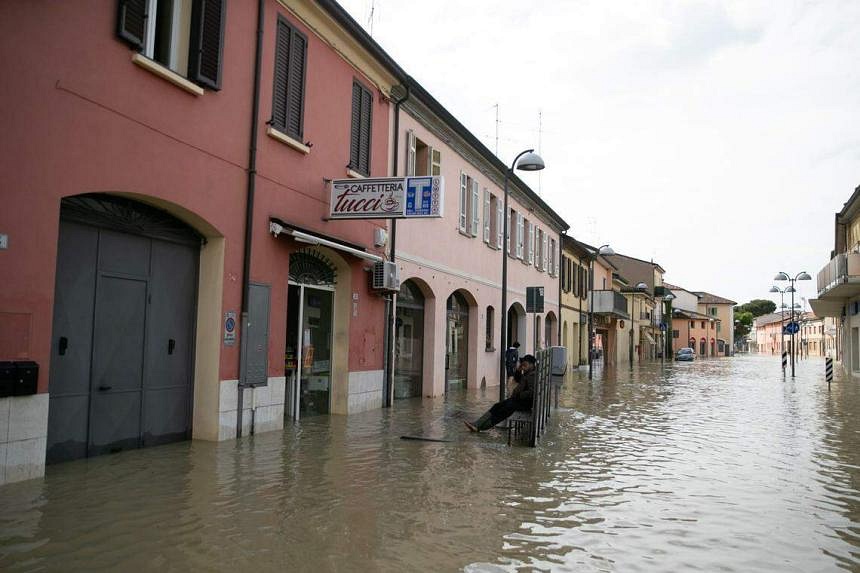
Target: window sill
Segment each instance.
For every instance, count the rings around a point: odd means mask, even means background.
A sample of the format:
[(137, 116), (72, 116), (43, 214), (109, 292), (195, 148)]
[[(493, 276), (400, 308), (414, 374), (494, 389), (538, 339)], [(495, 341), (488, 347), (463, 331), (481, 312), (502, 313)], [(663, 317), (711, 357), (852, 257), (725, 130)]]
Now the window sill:
[(132, 58), (132, 62), (142, 68), (162, 78), (189, 93), (196, 96), (201, 96), (205, 94), (204, 89), (184, 78), (175, 72), (148, 58), (139, 53), (135, 53)]
[(485, 348), (485, 352), (489, 353), (493, 353), (496, 352), (496, 349), (494, 348)]
[(459, 234), (465, 237), (470, 238), (475, 238), (470, 233), (459, 228), (458, 229)]
[(364, 179), (367, 177), (366, 176), (348, 167), (347, 167), (346, 171), (346, 175), (351, 178), (360, 179)]
[(276, 140), (306, 155), (310, 153), (311, 149), (310, 147), (305, 145), (282, 132), (270, 126), (267, 129), (267, 135)]

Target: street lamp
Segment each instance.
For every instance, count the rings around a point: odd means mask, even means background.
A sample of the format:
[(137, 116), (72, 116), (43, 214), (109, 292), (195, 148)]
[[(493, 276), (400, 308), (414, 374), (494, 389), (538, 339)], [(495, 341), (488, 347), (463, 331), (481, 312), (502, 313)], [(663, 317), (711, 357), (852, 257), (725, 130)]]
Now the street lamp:
[(589, 366), (588, 377), (591, 381), (593, 377), (592, 367), (593, 359), (593, 344), (594, 340), (593, 319), (593, 299), (594, 283), (593, 264), (595, 259), (598, 255), (603, 256), (611, 256), (615, 254), (614, 250), (606, 243), (597, 248), (591, 256), (589, 263), (589, 301), (588, 324), (589, 337), (588, 344), (588, 352), (589, 356), (588, 361)]
[[(794, 323), (794, 294), (796, 290), (794, 285), (797, 280), (811, 280), (811, 276), (806, 272), (800, 272), (793, 278), (788, 274), (784, 272), (779, 272), (774, 278), (775, 281), (790, 281), (789, 287), (785, 289), (785, 292), (791, 293), (791, 322)], [(791, 374), (794, 379), (795, 376), (795, 351), (794, 334), (793, 330), (790, 334), (791, 338)]]
[(508, 185), (509, 177), (515, 169), (526, 171), (538, 171), (545, 168), (544, 162), (540, 156), (534, 153), (534, 149), (527, 149), (517, 155), (511, 165), (510, 169), (505, 169), (504, 184), (504, 211), (503, 218), (502, 265), (502, 282), (501, 287), (502, 291), (501, 308), (501, 336), (500, 340), (502, 348), (500, 354), (500, 400), (504, 400), (506, 396), (506, 383), (507, 377), (505, 364), (507, 324), (507, 264), (508, 254), (507, 250), (509, 230), (508, 225)]
[[(636, 297), (636, 293), (634, 290), (631, 294), (630, 317), (630, 331), (629, 352), (630, 368), (633, 369), (634, 349), (634, 305)], [(634, 287), (638, 291), (644, 291), (648, 287), (644, 282), (640, 282)], [(640, 311), (641, 309), (641, 302), (640, 304)]]
[(663, 322), (661, 330), (661, 343), (662, 347), (661, 352), (661, 364), (664, 363), (667, 345), (666, 342), (666, 335), (671, 323), (671, 316), (669, 316), (669, 320), (667, 323), (666, 315), (671, 313), (671, 301), (675, 299), (675, 295), (670, 292), (663, 296), (662, 302), (663, 306), (662, 310), (663, 318)]

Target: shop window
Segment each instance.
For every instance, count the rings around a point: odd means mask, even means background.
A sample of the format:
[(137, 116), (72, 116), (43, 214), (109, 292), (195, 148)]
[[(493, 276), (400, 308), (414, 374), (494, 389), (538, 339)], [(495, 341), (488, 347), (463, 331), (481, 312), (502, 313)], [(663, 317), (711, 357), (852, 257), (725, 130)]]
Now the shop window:
[(225, 0), (119, 0), (118, 5), (118, 17), (117, 30), (118, 36), (151, 60), (205, 87), (220, 90)]
[(370, 175), (371, 137), (372, 111), (372, 96), (370, 91), (358, 82), (354, 80), (352, 90), (351, 128), (350, 147), (350, 159), (348, 168), (366, 177)]

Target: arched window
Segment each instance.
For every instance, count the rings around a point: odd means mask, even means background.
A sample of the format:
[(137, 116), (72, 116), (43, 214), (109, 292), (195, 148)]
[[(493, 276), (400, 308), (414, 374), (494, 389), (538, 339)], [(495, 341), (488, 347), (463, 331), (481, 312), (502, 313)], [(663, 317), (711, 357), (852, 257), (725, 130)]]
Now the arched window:
[(488, 352), (494, 350), (493, 339), (494, 341), (494, 309), (492, 306), (488, 306), (486, 310), (486, 343), (485, 347)]

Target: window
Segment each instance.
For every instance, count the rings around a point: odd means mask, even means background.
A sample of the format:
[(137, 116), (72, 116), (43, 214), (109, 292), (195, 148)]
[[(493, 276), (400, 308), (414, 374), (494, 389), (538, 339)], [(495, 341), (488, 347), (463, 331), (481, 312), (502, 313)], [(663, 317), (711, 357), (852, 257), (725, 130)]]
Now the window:
[(704, 329), (706, 328), (706, 323), (705, 321), (701, 321), (701, 328)]
[(523, 260), (524, 254), (524, 223), (525, 221), (523, 216), (521, 213), (517, 213), (517, 230), (516, 257)]
[(476, 180), (470, 178), (471, 192), (471, 198), (470, 211), (471, 219), (470, 234), (474, 237), (478, 236), (479, 226), (479, 186)]
[(503, 237), (503, 223), (504, 219), (503, 206), (503, 201), (498, 197), (494, 197), (495, 202), (496, 222), (496, 246), (498, 249), (502, 249)]
[(679, 331), (677, 330), (673, 330), (672, 333), (672, 337), (676, 339), (679, 338)]
[(548, 242), (548, 237), (546, 233), (542, 231), (542, 243), (541, 247), (542, 257), (542, 269), (540, 269), (544, 271), (551, 270), (547, 268), (549, 263)]
[(551, 276), (555, 277), (558, 273), (558, 269), (556, 263), (556, 243), (555, 239), (550, 239), (549, 242), (548, 256), (549, 258), (549, 271)]
[(478, 183), (473, 179), (464, 173), (460, 171), (460, 197), (458, 227), (461, 233), (467, 235), (474, 237), (478, 235), (479, 221), (479, 204)]
[(695, 328), (695, 323), (694, 321), (690, 321), (690, 328)]
[(303, 135), (303, 116), (307, 42), (307, 38), (297, 30), (284, 17), (279, 17), (277, 25), (275, 65), (273, 88), (273, 103), (271, 125), (285, 134), (301, 142)]
[(563, 292), (568, 292), (568, 286), (567, 281), (569, 277), (569, 273), (567, 269), (567, 264), (568, 260), (563, 254), (561, 257), (561, 273), (560, 282), (561, 288)]
[(542, 238), (543, 232), (539, 229), (535, 230), (534, 238), (535, 246), (534, 245), (535, 257), (535, 267), (539, 270), (543, 270), (542, 263), (542, 252), (541, 248), (542, 242)]
[(486, 341), (485, 348), (488, 352), (494, 350), (493, 344), (494, 332), (494, 309), (492, 306), (488, 306), (486, 312)]
[(488, 190), (485, 187), (483, 194), (484, 194), (483, 215), (483, 241), (489, 245), (491, 238), (491, 223), (492, 219), (491, 214), (491, 209), (492, 197)]
[(224, 27), (225, 0), (119, 0), (118, 5), (117, 35), (148, 58), (205, 87), (216, 90), (221, 88), (221, 68)]
[(526, 221), (526, 228), (528, 229), (527, 244), (527, 261), (530, 265), (534, 263), (534, 248), (535, 226), (532, 222)]
[(512, 227), (512, 222), (515, 221), (516, 212), (511, 208), (507, 213), (507, 219), (506, 224), (508, 231), (507, 235), (506, 248), (506, 252), (510, 255), (512, 252), (511, 248), (512, 240), (512, 235), (514, 231)]
[(459, 212), (458, 227), (461, 233), (466, 233), (467, 229), (468, 193), (469, 184), (468, 183), (468, 178), (466, 174), (460, 171), (460, 189)]
[(424, 176), (441, 175), (441, 155), (440, 151), (433, 148), (415, 136), (414, 131), (410, 130), (407, 133), (407, 148), (406, 171), (406, 176)]
[(372, 96), (369, 90), (355, 80), (352, 89), (352, 104), (350, 150), (350, 161), (348, 167), (361, 175), (370, 176), (370, 155), (372, 112)]

